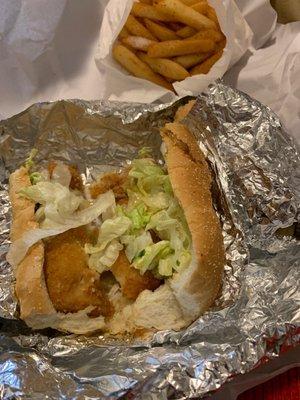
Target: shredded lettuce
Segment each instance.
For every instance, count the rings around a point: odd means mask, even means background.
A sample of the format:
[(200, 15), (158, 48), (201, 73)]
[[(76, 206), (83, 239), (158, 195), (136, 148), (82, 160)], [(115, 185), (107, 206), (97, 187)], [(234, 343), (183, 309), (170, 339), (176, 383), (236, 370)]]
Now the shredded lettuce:
[(68, 166), (60, 162), (57, 162), (52, 172), (51, 181), (57, 183), (58, 183), (68, 188), (70, 184), (72, 176)]
[(120, 237), (127, 231), (131, 224), (130, 219), (124, 216), (121, 216), (105, 220), (101, 226), (98, 238), (97, 245), (94, 246), (90, 245), (86, 245), (85, 248), (86, 253), (91, 254), (98, 253), (104, 250), (105, 248), (111, 241)]
[(137, 231), (146, 226), (150, 220), (151, 216), (151, 214), (147, 209), (146, 205), (141, 202), (137, 199), (136, 205), (129, 210), (128, 211), (128, 207), (124, 207), (117, 205), (116, 210), (117, 215), (121, 216), (125, 216), (130, 219), (131, 223), (131, 230), (133, 231)]
[(25, 161), (25, 166), (29, 171), (34, 165), (34, 161), (33, 161), (38, 152), (38, 150), (34, 148), (30, 151), (30, 153), (28, 157)]
[[(110, 268), (116, 261), (119, 255), (119, 253), (124, 247), (114, 238), (105, 248), (97, 252), (94, 252), (94, 248), (89, 258), (88, 264), (90, 268), (94, 269), (100, 273), (110, 269)], [(86, 251), (90, 250), (86, 245)]]
[(85, 200), (83, 196), (72, 191), (58, 183), (42, 181), (35, 184), (36, 185), (29, 186), (21, 190), (20, 194), (33, 201), (42, 205), (43, 216), (39, 210), (39, 219), (41, 228), (51, 228), (62, 221), (62, 219), (70, 218), (73, 214)]
[(189, 250), (182, 250), (177, 258), (176, 262), (173, 268), (177, 271), (188, 266), (191, 262), (192, 258), (191, 253)]
[(164, 258), (171, 254), (172, 250), (168, 241), (163, 240), (145, 247), (146, 248), (139, 252), (133, 260), (133, 266), (140, 271), (141, 274), (143, 274), (148, 270), (154, 269), (158, 265), (160, 258)]
[(34, 185), (41, 181), (42, 179), (42, 175), (38, 172), (34, 172), (29, 175), (30, 179), (32, 185)]
[[(108, 268), (109, 262), (103, 263), (103, 254), (113, 240), (117, 240), (124, 247), (126, 256), (133, 266), (143, 274), (150, 269), (156, 277), (170, 277), (174, 272), (186, 267), (191, 262), (191, 242), (189, 230), (182, 210), (173, 193), (169, 177), (164, 169), (150, 158), (137, 158), (132, 163), (126, 187), (129, 202), (125, 205), (117, 205), (115, 209), (115, 216), (104, 221), (99, 235), (98, 242), (95, 246), (87, 246), (86, 251), (90, 256), (90, 264), (99, 271)], [(155, 244), (152, 237), (153, 232), (155, 239)], [(146, 150), (144, 155), (149, 155)]]
[(173, 272), (173, 260), (171, 257), (167, 257), (167, 258), (159, 260), (158, 269), (158, 274), (161, 276), (165, 276), (167, 277), (172, 276)]
[(130, 262), (143, 250), (148, 246), (153, 244), (153, 243), (150, 232), (144, 231), (141, 235), (137, 236), (133, 235), (125, 235), (121, 237), (121, 241), (126, 247), (125, 253), (127, 257)]
[(113, 219), (109, 219), (105, 221), (104, 222), (101, 227), (98, 240), (98, 244), (100, 244), (100, 248), (103, 249), (110, 241), (119, 237), (125, 233), (128, 229), (130, 227), (131, 223), (130, 219), (124, 216), (120, 216), (122, 217), (117, 217)]
[[(35, 156), (37, 155), (38, 151), (37, 149), (33, 148), (30, 152), (30, 153), (26, 160), (25, 161), (24, 165), (27, 170), (30, 171), (35, 164), (34, 161)], [(40, 181), (41, 181), (42, 177), (40, 173), (36, 172), (32, 172), (29, 176), (32, 185), (33, 185)]]
[(95, 269), (100, 273), (104, 271), (109, 269), (115, 262), (119, 255), (119, 252), (123, 249), (123, 245), (117, 240), (128, 230), (131, 224), (130, 219), (124, 216), (117, 216), (114, 218), (105, 220), (101, 226), (99, 234), (97, 243), (95, 246), (88, 244), (85, 245), (85, 252), (90, 255), (89, 260), (89, 267)]
[(143, 158), (150, 157), (152, 153), (152, 149), (150, 147), (146, 147), (146, 146), (142, 148), (141, 148), (138, 153), (138, 158)]
[(8, 262), (13, 266), (17, 266), (25, 256), (29, 248), (36, 243), (45, 238), (59, 234), (71, 229), (90, 223), (100, 216), (104, 211), (115, 204), (114, 192), (110, 191), (99, 196), (92, 205), (84, 209), (75, 212), (71, 215), (67, 216), (62, 216), (59, 221), (52, 222), (51, 227), (30, 230), (24, 233), (21, 238), (15, 241), (10, 247), (7, 257)]

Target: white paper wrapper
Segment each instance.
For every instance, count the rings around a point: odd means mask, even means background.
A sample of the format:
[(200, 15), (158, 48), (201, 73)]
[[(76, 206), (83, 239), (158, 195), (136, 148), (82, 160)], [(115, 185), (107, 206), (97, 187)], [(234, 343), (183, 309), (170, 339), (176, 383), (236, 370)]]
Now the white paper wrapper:
[(277, 14), (273, 7), (271, 7), (269, 0), (236, 0), (236, 3), (240, 10), (253, 32), (252, 44), (253, 48), (257, 49), (263, 46), (268, 40), (271, 36), (275, 29), (277, 20)]
[(295, 22), (285, 25), (279, 25), (271, 38), (268, 46), (248, 54), (240, 61), (240, 65), (236, 65), (226, 74), (225, 78), (226, 82), (269, 106), (272, 110), (278, 114), (289, 133), (300, 143), (300, 22)]
[[(122, 2), (118, 0), (110, 0), (105, 10), (101, 29), (99, 46), (96, 57), (97, 64), (102, 73), (106, 74), (104, 93), (104, 98), (111, 100), (128, 101), (146, 102), (147, 103), (163, 98), (164, 101), (169, 101), (175, 97), (173, 93), (150, 82), (131, 76), (120, 66), (114, 60), (111, 53), (113, 45), (130, 12), (134, 0), (129, 0)], [(210, 83), (223, 76), (226, 71), (241, 58), (250, 45), (252, 36), (252, 32), (233, 0), (208, 0), (212, 7), (214, 7), (218, 17), (221, 29), (227, 38), (227, 44), (222, 57), (212, 68), (207, 75), (200, 75), (188, 78), (183, 81), (172, 84), (179, 96), (190, 95), (197, 95), (206, 89)]]
[(51, 0), (0, 0), (0, 120), (22, 111), (33, 103), (41, 101), (51, 101), (59, 99), (73, 98), (98, 99), (102, 98), (102, 76), (96, 66), (94, 58), (99, 36), (102, 17), (106, 0)]

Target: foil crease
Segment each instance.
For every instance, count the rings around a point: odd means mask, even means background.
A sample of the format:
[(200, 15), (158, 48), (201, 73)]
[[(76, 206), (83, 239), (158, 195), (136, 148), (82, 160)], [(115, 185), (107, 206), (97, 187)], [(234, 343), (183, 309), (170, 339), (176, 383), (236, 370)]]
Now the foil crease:
[(35, 332), (26, 327), (18, 318), (17, 304), (13, 294), (13, 274), (5, 259), (9, 243), (10, 208), (7, 191), (9, 174), (24, 161), (33, 146), (39, 150), (37, 162), (42, 164), (52, 158), (79, 164), (84, 179), (90, 180), (107, 169), (115, 169), (134, 157), (141, 146), (154, 147), (156, 157), (161, 158), (158, 130), (164, 123), (171, 121), (178, 106), (188, 100), (187, 98), (171, 104), (147, 105), (74, 100), (37, 104), (10, 119), (0, 122), (0, 199), (1, 203), (0, 220), (1, 240), (0, 249), (0, 397), (4, 399), (28, 398), (109, 399), (180, 399), (202, 397), (215, 390), (235, 375), (249, 371), (266, 359), (277, 356), (282, 349), (299, 343), (300, 247), (296, 237), (299, 232), (300, 160), (297, 150), (272, 111), (244, 94), (218, 82), (210, 87), (206, 94), (199, 96), (193, 109), (184, 122), (196, 136), (209, 161), (216, 182), (213, 188), (216, 209), (222, 221), (227, 258), (222, 292), (214, 307), (185, 330), (157, 332), (150, 341), (126, 339), (122, 342), (101, 335), (88, 337), (64, 334), (50, 330)]

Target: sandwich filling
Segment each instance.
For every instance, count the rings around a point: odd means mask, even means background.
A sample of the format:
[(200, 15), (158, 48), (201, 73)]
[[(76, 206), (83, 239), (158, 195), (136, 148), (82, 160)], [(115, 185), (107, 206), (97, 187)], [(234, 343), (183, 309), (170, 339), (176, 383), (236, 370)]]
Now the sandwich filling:
[(191, 239), (188, 227), (182, 210), (173, 193), (169, 177), (165, 169), (150, 158), (140, 158), (133, 161), (128, 172), (128, 176), (123, 185), (126, 195), (122, 202), (111, 209), (109, 214), (103, 216), (103, 222), (100, 229), (96, 245), (86, 245), (85, 250), (89, 257), (89, 267), (101, 273), (110, 269), (116, 261), (121, 250), (125, 252), (127, 258), (133, 267), (143, 275), (149, 270), (157, 279), (164, 279), (172, 276), (174, 272), (186, 267), (191, 262)]
[[(39, 223), (39, 228), (28, 231), (12, 244), (8, 258), (13, 265), (18, 265), (33, 244), (43, 239), (45, 248), (44, 270), (46, 283), (50, 298), (56, 310), (64, 313), (80, 311), (92, 305), (91, 317), (102, 315), (108, 318), (114, 314), (114, 307), (110, 301), (110, 293), (117, 285), (126, 301), (133, 302), (144, 289), (154, 290), (175, 273), (187, 267), (191, 261), (191, 237), (183, 211), (174, 195), (166, 168), (158, 163), (143, 150), (138, 158), (134, 159), (128, 168), (119, 173), (108, 173), (90, 187), (86, 197), (81, 178), (76, 168), (59, 163), (51, 163), (45, 171), (30, 173), (31, 186), (22, 189), (20, 194), (36, 204), (35, 220)], [(30, 158), (27, 165), (28, 170), (33, 164)]]

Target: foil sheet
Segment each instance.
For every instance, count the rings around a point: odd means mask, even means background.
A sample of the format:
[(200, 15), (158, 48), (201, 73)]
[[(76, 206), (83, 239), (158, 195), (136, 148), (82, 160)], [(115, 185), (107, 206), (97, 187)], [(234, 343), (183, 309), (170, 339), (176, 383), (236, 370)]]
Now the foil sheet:
[(276, 115), (269, 109), (245, 95), (219, 82), (210, 87), (207, 93), (198, 97), (196, 104), (184, 122), (199, 140), (199, 145), (206, 154), (216, 179), (213, 189), (216, 209), (222, 221), (227, 260), (225, 269), (223, 290), (214, 307), (182, 332), (165, 331), (156, 333), (150, 341), (126, 339), (122, 342), (101, 335), (88, 337), (63, 334), (52, 330), (32, 331), (18, 319), (18, 308), (13, 293), (13, 274), (5, 259), (9, 243), (10, 207), (7, 194), (9, 173), (23, 163), (32, 147), (39, 149), (37, 162), (42, 164), (53, 158), (79, 164), (83, 178), (89, 181), (100, 172), (118, 168), (126, 161), (133, 158), (142, 145), (154, 148), (156, 157), (160, 158), (158, 128), (172, 119), (178, 106), (189, 99), (184, 99), (172, 104), (147, 105), (100, 102), (87, 102), (78, 100), (36, 104), (22, 113), (0, 123), (0, 199), (1, 203), (0, 228), (1, 232), (0, 255), (0, 397), (4, 399), (30, 398), (67, 399), (170, 399), (200, 398), (215, 390), (234, 376), (251, 370), (264, 360), (277, 356), (284, 347), (299, 344), (300, 300), (300, 247), (297, 241), (300, 193), (300, 159), (297, 150), (285, 133)]

